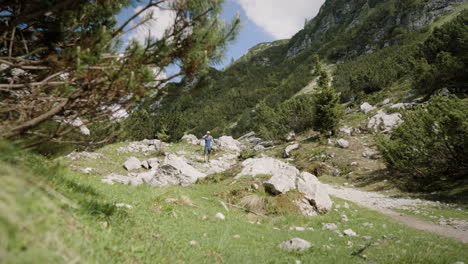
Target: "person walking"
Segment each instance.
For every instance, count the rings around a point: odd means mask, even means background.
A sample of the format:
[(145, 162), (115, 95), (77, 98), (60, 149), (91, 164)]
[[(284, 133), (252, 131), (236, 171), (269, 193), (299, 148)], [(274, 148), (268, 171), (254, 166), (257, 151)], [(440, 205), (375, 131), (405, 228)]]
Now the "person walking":
[(212, 145), (214, 141), (213, 137), (211, 136), (211, 132), (209, 131), (207, 131), (205, 136), (203, 136), (204, 142), (205, 140), (204, 157), (204, 161), (206, 162), (208, 161), (209, 163), (211, 153), (212, 151)]

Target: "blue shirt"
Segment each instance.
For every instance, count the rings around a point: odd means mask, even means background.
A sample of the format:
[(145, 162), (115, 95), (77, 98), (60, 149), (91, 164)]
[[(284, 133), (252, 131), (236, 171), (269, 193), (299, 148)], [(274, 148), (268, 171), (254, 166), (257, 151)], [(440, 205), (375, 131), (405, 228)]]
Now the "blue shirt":
[(211, 148), (211, 144), (213, 140), (213, 137), (210, 135), (206, 136), (203, 137), (203, 138), (205, 141), (205, 148)]

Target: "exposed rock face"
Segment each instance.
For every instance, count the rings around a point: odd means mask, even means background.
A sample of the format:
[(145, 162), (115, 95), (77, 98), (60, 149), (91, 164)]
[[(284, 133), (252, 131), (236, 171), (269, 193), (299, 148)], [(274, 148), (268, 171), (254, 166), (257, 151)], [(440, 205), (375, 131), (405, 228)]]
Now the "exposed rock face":
[(253, 151), (254, 150), (258, 152), (263, 152), (261, 151), (265, 150), (265, 147), (261, 145), (256, 145), (253, 147)]
[(216, 141), (218, 141), (218, 145), (222, 148), (231, 150), (236, 151), (240, 151), (241, 147), (241, 143), (230, 136), (222, 136)]
[(360, 111), (366, 113), (367, 113), (375, 109), (375, 107), (366, 102), (364, 103), (360, 106)]
[(264, 146), (265, 148), (274, 146), (274, 145), (273, 141), (264, 141), (257, 144)]
[(380, 130), (384, 133), (389, 133), (395, 128), (399, 126), (403, 121), (401, 118), (401, 114), (397, 113), (388, 114), (383, 110), (379, 110), (374, 116), (370, 118), (367, 127), (368, 130), (375, 131)]
[(278, 245), (278, 248), (288, 251), (292, 251), (296, 250), (303, 251), (313, 247), (313, 244), (307, 241), (300, 238), (295, 238), (285, 241)]
[(315, 207), (317, 212), (321, 213), (325, 213), (331, 210), (333, 203), (329, 197), (327, 187), (320, 183), (316, 176), (312, 174), (306, 172), (302, 172), (297, 179), (297, 190), (305, 195), (305, 199), (307, 199), (311, 205)]
[[(330, 0), (325, 2), (317, 16), (306, 24), (303, 30), (299, 31), (296, 35), (292, 37), (286, 56), (295, 56), (304, 50), (312, 46), (318, 45), (330, 39), (327, 33), (333, 30), (335, 36), (351, 29), (362, 31), (361, 25), (372, 22), (372, 18), (362, 15), (370, 13), (370, 9), (378, 8), (380, 3), (389, 1), (344, 1)], [(464, 2), (464, 0), (428, 0), (421, 3), (422, 6), (407, 8), (402, 8), (394, 7), (395, 16), (387, 17), (381, 23), (377, 29), (369, 30), (365, 33), (368, 40), (359, 46), (353, 46), (344, 56), (356, 55), (370, 53), (383, 46), (384, 47), (391, 45), (385, 38), (395, 27), (404, 27), (410, 30), (418, 30), (422, 28), (426, 25), (432, 24), (435, 20), (453, 9), (452, 4), (457, 3)]]
[(161, 150), (163, 150), (167, 148), (168, 144), (156, 139), (151, 140), (145, 139), (145, 140), (137, 142), (132, 142), (127, 145), (128, 146), (118, 148), (117, 151), (122, 152), (128, 153), (135, 152), (153, 152)]
[(142, 167), (142, 164), (140, 160), (135, 157), (130, 157), (124, 164), (125, 169), (127, 169), (129, 171), (139, 169)]
[[(147, 160), (152, 170), (139, 173), (130, 173), (126, 176), (115, 174), (111, 174), (105, 177), (101, 182), (112, 184), (115, 182), (134, 186), (143, 184), (163, 186), (168, 185), (187, 185), (195, 183), (198, 178), (207, 176), (203, 173), (202, 173), (187, 163), (185, 159), (172, 154), (168, 154), (163, 161), (159, 161), (155, 158)], [(136, 160), (133, 160), (131, 165), (136, 167)], [(141, 161), (139, 168), (141, 167)]]
[[(274, 195), (285, 193), (292, 190), (297, 190), (304, 194), (304, 199), (300, 201), (295, 201), (305, 216), (312, 216), (318, 213), (326, 213), (332, 208), (332, 202), (328, 195), (327, 188), (313, 175), (306, 172), (300, 173), (298, 169), (288, 164), (270, 157), (264, 157), (262, 158), (254, 158), (246, 160), (240, 164), (244, 168), (235, 178), (246, 175), (250, 175), (254, 177), (256, 175), (272, 175), (269, 180), (264, 182), (264, 186), (266, 191)], [(315, 213), (311, 213), (312, 209)]]
[(299, 144), (297, 143), (293, 144), (292, 144), (286, 147), (283, 153), (283, 158), (289, 158), (292, 151), (299, 149)]

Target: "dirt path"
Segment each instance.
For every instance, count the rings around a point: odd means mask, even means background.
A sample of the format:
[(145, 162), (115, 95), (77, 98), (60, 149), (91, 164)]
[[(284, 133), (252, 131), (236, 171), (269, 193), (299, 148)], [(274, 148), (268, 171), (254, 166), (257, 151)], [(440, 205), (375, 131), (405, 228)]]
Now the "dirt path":
[(350, 188), (337, 187), (328, 185), (329, 194), (339, 198), (351, 201), (359, 205), (379, 212), (390, 217), (403, 224), (414, 228), (439, 234), (439, 235), (454, 238), (465, 243), (468, 243), (468, 231), (466, 225), (453, 227), (448, 225), (441, 225), (420, 219), (397, 212), (391, 209), (407, 209), (414, 206), (429, 205), (437, 205), (437, 202), (419, 200), (418, 199), (393, 198), (378, 193), (362, 191)]

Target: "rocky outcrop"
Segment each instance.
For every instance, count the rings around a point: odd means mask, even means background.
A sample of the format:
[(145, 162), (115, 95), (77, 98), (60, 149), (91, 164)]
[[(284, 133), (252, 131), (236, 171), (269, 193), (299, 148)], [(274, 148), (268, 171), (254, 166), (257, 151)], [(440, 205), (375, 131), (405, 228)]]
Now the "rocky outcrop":
[(241, 149), (241, 143), (230, 136), (221, 136), (217, 141), (218, 146), (224, 149), (235, 151), (240, 151)]
[(291, 165), (270, 157), (248, 159), (241, 163), (242, 170), (235, 178), (247, 175), (254, 177), (257, 175), (271, 175), (270, 179), (263, 183), (265, 190), (271, 194), (276, 195), (288, 192), (295, 189), (304, 195), (303, 200), (295, 201), (302, 213), (307, 216), (312, 216), (318, 213), (325, 213), (331, 210), (332, 202), (328, 195), (327, 187), (319, 182), (319, 180), (312, 174), (306, 172), (300, 173), (298, 169)]
[(283, 158), (289, 158), (291, 154), (292, 151), (299, 149), (299, 146), (301, 146), (297, 143), (289, 145), (285, 148), (285, 149), (283, 153)]
[(140, 169), (142, 167), (142, 163), (138, 158), (134, 157), (130, 157), (123, 165), (125, 169), (129, 171), (134, 170)]
[(379, 110), (374, 116), (370, 118), (367, 127), (368, 130), (375, 132), (379, 130), (383, 133), (389, 133), (395, 128), (399, 126), (403, 121), (401, 118), (401, 114), (397, 113), (388, 114), (383, 110)]
[(375, 107), (366, 102), (360, 105), (360, 111), (366, 113), (367, 113), (375, 109)]

